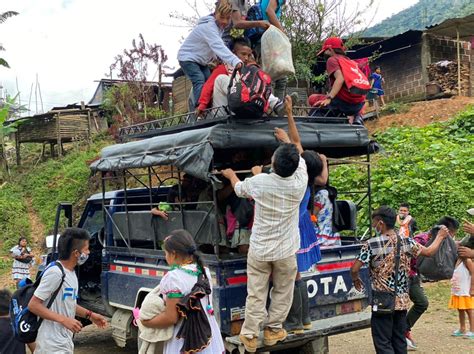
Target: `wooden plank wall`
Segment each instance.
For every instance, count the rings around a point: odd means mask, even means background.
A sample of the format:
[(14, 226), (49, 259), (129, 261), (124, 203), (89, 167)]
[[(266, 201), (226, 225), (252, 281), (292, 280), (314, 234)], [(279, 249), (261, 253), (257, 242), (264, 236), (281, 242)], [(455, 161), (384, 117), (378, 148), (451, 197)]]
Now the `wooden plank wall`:
[(179, 114), (188, 113), (188, 99), (192, 86), (191, 81), (184, 76), (181, 76), (173, 81), (172, 87), (173, 97), (173, 105), (174, 103), (173, 113), (174, 115)]

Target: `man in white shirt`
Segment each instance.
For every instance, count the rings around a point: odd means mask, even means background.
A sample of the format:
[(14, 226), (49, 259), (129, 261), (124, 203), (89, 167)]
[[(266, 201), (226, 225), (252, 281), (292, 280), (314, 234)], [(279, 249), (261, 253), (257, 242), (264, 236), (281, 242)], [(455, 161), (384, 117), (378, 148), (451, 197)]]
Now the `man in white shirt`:
[(260, 325), (265, 318), (265, 308), (269, 287), (270, 275), (273, 283), (271, 303), (268, 312), (268, 319), (264, 331), (264, 344), (269, 347), (286, 338), (287, 334), (282, 325), (286, 318), (290, 309), (292, 301), (294, 282), (297, 270), (296, 258), (295, 254), (300, 245), (298, 224), (299, 220), (299, 206), (305, 192), (308, 181), (306, 165), (295, 145), (291, 144), (282, 144), (274, 153), (272, 160), (272, 173), (268, 174), (261, 173), (261, 166), (256, 166), (252, 169), (253, 177), (240, 181), (232, 169), (222, 170), (223, 176), (230, 180), (237, 196), (245, 198), (253, 198), (255, 202), (255, 215), (253, 224), (247, 261), (247, 287), (248, 295), (246, 301), (245, 320), (241, 330), (240, 339), (248, 352), (255, 352), (257, 348), (257, 340)]

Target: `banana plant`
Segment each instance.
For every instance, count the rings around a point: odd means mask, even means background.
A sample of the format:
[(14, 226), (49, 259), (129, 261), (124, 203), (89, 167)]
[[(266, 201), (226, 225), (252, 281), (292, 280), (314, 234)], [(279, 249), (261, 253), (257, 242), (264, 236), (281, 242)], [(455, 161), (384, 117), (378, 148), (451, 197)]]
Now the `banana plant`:
[[(18, 15), (18, 12), (12, 11), (5, 11), (7, 12), (0, 13), (0, 24), (4, 23), (8, 18)], [(2, 66), (8, 68), (10, 67), (7, 61), (4, 59), (0, 57), (0, 66)], [(0, 47), (0, 51), (4, 51), (5, 49), (1, 44)]]

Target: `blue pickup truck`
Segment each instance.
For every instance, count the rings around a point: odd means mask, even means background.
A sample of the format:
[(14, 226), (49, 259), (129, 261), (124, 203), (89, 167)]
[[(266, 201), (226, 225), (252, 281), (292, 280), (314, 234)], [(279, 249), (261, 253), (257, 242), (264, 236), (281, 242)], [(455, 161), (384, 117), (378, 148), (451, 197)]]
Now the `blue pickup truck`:
[[(286, 120), (282, 118), (255, 122), (237, 122), (230, 120), (195, 122), (188, 128), (152, 132), (143, 127), (133, 132), (141, 139), (104, 148), (101, 157), (91, 165), (92, 173), (101, 174), (102, 192), (89, 198), (77, 226), (88, 230), (92, 236), (90, 260), (78, 268), (79, 286), (79, 303), (86, 308), (110, 317), (114, 340), (120, 347), (137, 337), (137, 329), (132, 323), (132, 309), (140, 305), (147, 293), (159, 284), (161, 278), (169, 269), (160, 246), (163, 239), (174, 229), (184, 228), (190, 231), (205, 254), (204, 259), (211, 271), (213, 283), (213, 301), (217, 310), (216, 316), (229, 353), (243, 351), (237, 336), (244, 320), (246, 292), (246, 256), (233, 250), (223, 252), (219, 244), (222, 237), (219, 225), (217, 194), (223, 182), (216, 170), (234, 165), (229, 157), (232, 152), (244, 150), (251, 156), (244, 167), (248, 169), (254, 164), (266, 161), (278, 144), (273, 135), (274, 127), (286, 127)], [(280, 350), (305, 353), (327, 351), (329, 335), (365, 328), (369, 326), (369, 315), (365, 310), (368, 305), (368, 294), (353, 289), (349, 270), (360, 249), (357, 234), (360, 228), (350, 237), (343, 237), (342, 246), (324, 249), (316, 270), (301, 274), (307, 285), (313, 329), (302, 335), (290, 335), (287, 340), (273, 347), (271, 351)], [(355, 162), (366, 166), (370, 177), (370, 154), (376, 150), (364, 126), (350, 126), (344, 118), (323, 121), (302, 117), (296, 118), (303, 146), (326, 154), (334, 164)], [(171, 187), (181, 193), (180, 182), (183, 172), (207, 183), (212, 193), (210, 200), (197, 202), (193, 209), (185, 202), (173, 204), (167, 221), (152, 216), (150, 209), (167, 200)], [(370, 204), (370, 178), (366, 189), (357, 205)], [(368, 270), (363, 268), (362, 279), (368, 285)], [(259, 351), (269, 350), (260, 345)]]

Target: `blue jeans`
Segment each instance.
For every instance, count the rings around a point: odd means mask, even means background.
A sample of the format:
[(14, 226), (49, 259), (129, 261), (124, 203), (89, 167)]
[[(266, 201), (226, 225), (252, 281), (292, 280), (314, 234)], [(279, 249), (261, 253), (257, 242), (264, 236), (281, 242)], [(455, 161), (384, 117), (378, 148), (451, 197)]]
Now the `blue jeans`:
[(191, 80), (193, 87), (193, 92), (194, 106), (198, 106), (198, 101), (200, 97), (202, 89), (204, 84), (211, 74), (210, 70), (207, 66), (203, 66), (197, 63), (190, 61), (178, 61), (185, 75)]

